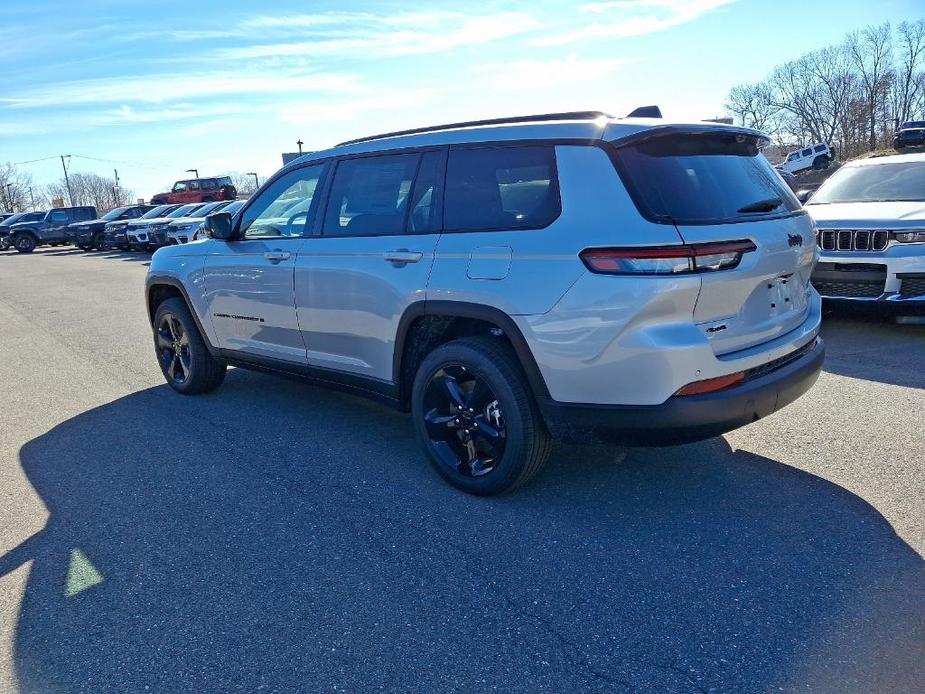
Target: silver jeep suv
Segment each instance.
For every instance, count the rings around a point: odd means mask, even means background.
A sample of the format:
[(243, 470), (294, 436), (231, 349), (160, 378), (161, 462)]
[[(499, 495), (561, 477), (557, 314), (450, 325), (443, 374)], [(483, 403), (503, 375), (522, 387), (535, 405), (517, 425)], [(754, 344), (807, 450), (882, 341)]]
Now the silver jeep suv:
[(494, 494), (530, 480), (548, 458), (551, 438), (661, 445), (708, 438), (755, 421), (793, 401), (813, 385), (821, 368), (820, 299), (808, 282), (817, 257), (813, 223), (759, 150), (765, 136), (756, 131), (713, 124), (668, 124), (658, 119), (616, 119), (596, 111), (464, 123), (368, 137), (304, 156), (280, 170), (234, 216), (220, 212), (207, 217), (208, 239), (158, 250), (151, 263), (145, 291), (157, 358), (170, 387), (184, 394), (207, 392), (221, 384), (227, 365), (297, 374), (307, 379), (373, 396), (411, 413), (417, 435), (438, 473), (471, 494)]

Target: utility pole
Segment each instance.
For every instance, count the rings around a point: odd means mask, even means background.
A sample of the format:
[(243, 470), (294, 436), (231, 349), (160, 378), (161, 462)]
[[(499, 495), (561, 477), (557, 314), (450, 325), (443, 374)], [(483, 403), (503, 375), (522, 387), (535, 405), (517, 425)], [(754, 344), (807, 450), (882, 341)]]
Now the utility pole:
[(12, 213), (14, 212), (14, 208), (12, 194), (11, 189), (13, 186), (13, 182), (7, 182), (6, 185), (7, 194), (8, 198), (9, 212)]
[(70, 185), (69, 180), (67, 169), (65, 162), (65, 157), (70, 158), (70, 155), (61, 155), (61, 159), (62, 165), (64, 171), (64, 175), (68, 192), (68, 201), (70, 206), (73, 206), (73, 196)]
[(199, 177), (198, 169), (194, 168), (190, 168), (192, 169), (187, 169), (186, 172), (189, 172), (194, 173), (196, 179), (200, 178)]
[(298, 147), (299, 154), (301, 157), (302, 153), (302, 145), (305, 143), (299, 139), (296, 143)]
[(35, 211), (36, 205), (35, 207), (35, 203), (32, 186), (29, 187), (29, 192), (31, 201), (31, 205), (32, 211)]
[(114, 168), (114, 178), (115, 184), (113, 189), (115, 201), (115, 205), (118, 207), (121, 201), (119, 194), (119, 179), (118, 170)]

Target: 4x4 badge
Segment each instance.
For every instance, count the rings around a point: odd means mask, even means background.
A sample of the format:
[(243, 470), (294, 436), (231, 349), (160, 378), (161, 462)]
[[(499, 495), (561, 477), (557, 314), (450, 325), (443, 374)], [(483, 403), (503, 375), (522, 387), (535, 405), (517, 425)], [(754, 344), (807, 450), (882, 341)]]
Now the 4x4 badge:
[(788, 243), (790, 247), (802, 246), (803, 240), (801, 235), (788, 234)]

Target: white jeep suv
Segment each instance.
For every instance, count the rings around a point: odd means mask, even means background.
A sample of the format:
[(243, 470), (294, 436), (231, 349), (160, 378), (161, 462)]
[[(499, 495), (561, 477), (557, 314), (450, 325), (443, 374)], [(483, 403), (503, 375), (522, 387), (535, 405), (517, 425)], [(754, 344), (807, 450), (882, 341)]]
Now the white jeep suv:
[(420, 442), (436, 470), (449, 482), (471, 493), (493, 495), (532, 478), (548, 457), (551, 437), (659, 445), (708, 438), (755, 421), (791, 402), (812, 386), (821, 368), (820, 299), (808, 282), (817, 257), (812, 220), (758, 149), (766, 136), (752, 130), (713, 124), (670, 124), (658, 119), (617, 119), (595, 111), (463, 123), (363, 138), (300, 157), (268, 180), (237, 214), (214, 213), (205, 222), (211, 238), (161, 249), (152, 258), (145, 289), (156, 357), (170, 386), (181, 394), (203, 393), (221, 384), (227, 364), (290, 374), (378, 398), (410, 413)]
[(907, 154), (858, 160), (845, 165), (822, 185), (805, 206), (818, 226), (817, 243), (821, 252), (820, 260), (811, 279), (816, 288), (826, 299), (860, 302), (880, 302), (884, 306), (925, 307), (925, 154)]

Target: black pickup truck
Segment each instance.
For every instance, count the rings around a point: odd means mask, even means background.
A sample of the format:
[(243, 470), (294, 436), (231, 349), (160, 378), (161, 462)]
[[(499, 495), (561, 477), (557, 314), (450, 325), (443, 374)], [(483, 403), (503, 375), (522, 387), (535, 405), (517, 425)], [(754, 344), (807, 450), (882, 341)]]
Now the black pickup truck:
[(137, 219), (153, 208), (153, 205), (132, 205), (114, 208), (99, 218), (86, 221), (77, 222), (69, 225), (66, 232), (70, 243), (84, 250), (106, 250), (104, 231), (108, 222)]

